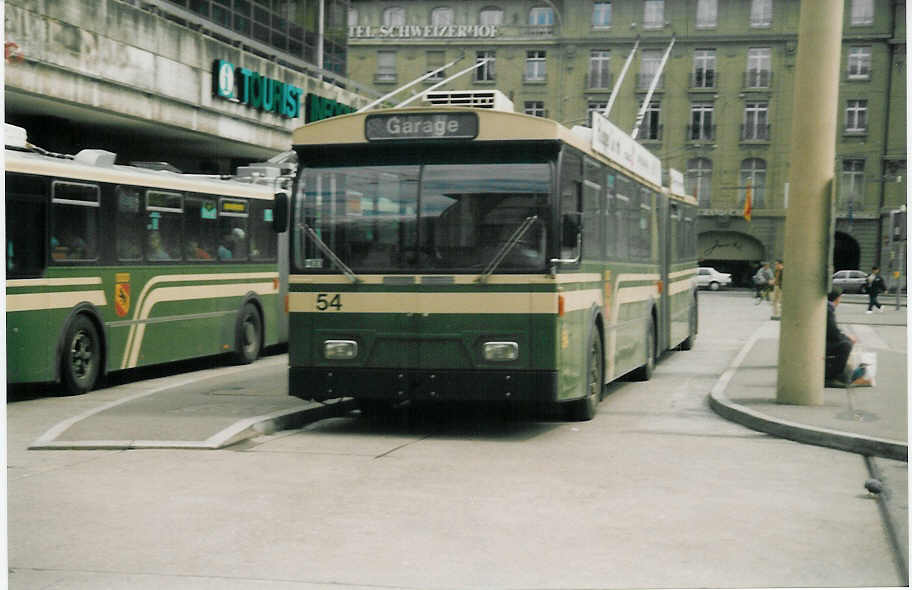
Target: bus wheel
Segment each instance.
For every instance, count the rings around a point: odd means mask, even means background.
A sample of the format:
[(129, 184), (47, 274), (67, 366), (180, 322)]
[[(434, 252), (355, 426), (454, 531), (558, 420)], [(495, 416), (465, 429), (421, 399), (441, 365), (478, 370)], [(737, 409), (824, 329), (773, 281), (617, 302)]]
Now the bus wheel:
[(634, 378), (639, 381), (647, 381), (651, 379), (656, 364), (655, 341), (655, 335), (654, 320), (650, 317), (647, 326), (645, 337), (646, 356), (644, 364), (635, 371)]
[(689, 331), (689, 335), (679, 346), (680, 350), (687, 351), (692, 349), (698, 330), (698, 313), (696, 303), (695, 301), (694, 304), (691, 308), (690, 312)]
[(61, 371), (63, 384), (69, 394), (81, 394), (89, 391), (95, 386), (101, 367), (101, 353), (100, 340), (97, 329), (92, 321), (84, 315), (80, 313), (69, 325), (66, 332), (61, 363)]
[(587, 364), (587, 393), (584, 398), (572, 402), (570, 409), (572, 419), (580, 421), (589, 421), (596, 415), (599, 402), (601, 401), (604, 388), (604, 383), (602, 362), (603, 358), (601, 337), (593, 327), (593, 334)]
[(235, 355), (237, 361), (242, 364), (249, 364), (256, 360), (260, 356), (262, 337), (262, 321), (256, 307), (250, 303), (246, 303), (243, 308), (240, 315), (236, 334)]

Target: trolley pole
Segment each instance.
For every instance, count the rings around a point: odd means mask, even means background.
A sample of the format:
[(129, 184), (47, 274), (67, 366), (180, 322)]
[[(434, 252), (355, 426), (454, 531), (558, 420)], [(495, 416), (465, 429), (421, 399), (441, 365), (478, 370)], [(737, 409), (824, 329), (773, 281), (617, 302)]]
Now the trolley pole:
[(838, 107), (838, 90), (843, 18), (843, 3), (829, 0), (802, 0), (801, 4), (795, 76), (794, 106), (792, 116), (791, 166), (789, 184), (791, 191), (785, 226), (783, 295), (778, 358), (777, 402), (804, 405), (823, 405), (826, 315), (829, 257), (831, 193), (835, 164), (835, 142)]

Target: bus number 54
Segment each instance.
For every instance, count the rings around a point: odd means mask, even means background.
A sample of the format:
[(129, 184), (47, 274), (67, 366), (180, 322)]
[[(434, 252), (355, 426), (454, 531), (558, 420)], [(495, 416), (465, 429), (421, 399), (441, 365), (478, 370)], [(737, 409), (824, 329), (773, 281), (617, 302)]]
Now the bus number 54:
[(340, 311), (342, 309), (341, 296), (340, 294), (335, 294), (333, 295), (325, 293), (321, 293), (317, 295), (316, 302), (316, 309), (319, 311), (325, 311), (330, 308)]

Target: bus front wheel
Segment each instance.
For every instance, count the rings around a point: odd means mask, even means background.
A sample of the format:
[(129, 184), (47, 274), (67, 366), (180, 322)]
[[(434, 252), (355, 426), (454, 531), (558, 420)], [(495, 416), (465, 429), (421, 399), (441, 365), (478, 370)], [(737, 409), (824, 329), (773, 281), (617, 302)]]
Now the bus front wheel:
[(62, 381), (68, 393), (74, 395), (88, 392), (95, 386), (101, 367), (101, 344), (97, 329), (94, 324), (87, 316), (80, 314), (71, 322), (66, 331), (61, 362)]
[(256, 306), (251, 303), (246, 303), (240, 314), (236, 333), (235, 358), (241, 364), (248, 364), (260, 357), (262, 338), (262, 321)]
[(598, 405), (601, 400), (604, 389), (603, 357), (601, 337), (594, 328), (587, 363), (586, 382), (586, 397), (572, 402), (570, 408), (571, 418), (580, 421), (587, 421), (593, 419), (597, 412)]

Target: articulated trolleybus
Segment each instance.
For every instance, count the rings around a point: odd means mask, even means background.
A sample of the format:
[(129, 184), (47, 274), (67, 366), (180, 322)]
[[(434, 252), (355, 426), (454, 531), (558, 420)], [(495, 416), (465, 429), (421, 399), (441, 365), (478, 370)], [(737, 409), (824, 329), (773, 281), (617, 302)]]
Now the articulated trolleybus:
[(289, 303), (290, 394), (307, 399), (356, 398), (367, 412), (406, 402), (467, 400), (565, 404), (574, 419), (592, 419), (607, 382), (626, 375), (649, 380), (657, 358), (668, 348), (690, 349), (697, 332), (695, 200), (662, 188), (659, 160), (599, 115), (593, 128), (572, 131), (551, 120), (483, 108), (423, 107), (371, 111), (337, 117), (301, 127), (292, 136), (300, 165), (291, 204)]
[(23, 130), (8, 126), (5, 150), (7, 379), (8, 383), (60, 381), (70, 393), (88, 392), (105, 372), (229, 352), (243, 363), (254, 361), (264, 347), (287, 340), (287, 319), (284, 307), (287, 272), (280, 271), (287, 248), (280, 248), (273, 222), (274, 195), (270, 187), (132, 166), (114, 165), (115, 153), (87, 149), (73, 156), (51, 155), (28, 144)]

